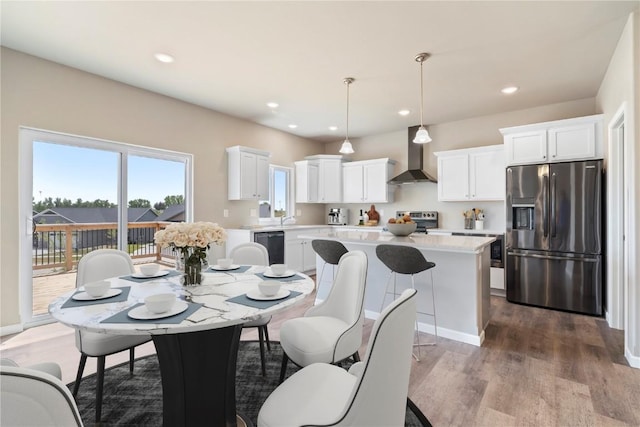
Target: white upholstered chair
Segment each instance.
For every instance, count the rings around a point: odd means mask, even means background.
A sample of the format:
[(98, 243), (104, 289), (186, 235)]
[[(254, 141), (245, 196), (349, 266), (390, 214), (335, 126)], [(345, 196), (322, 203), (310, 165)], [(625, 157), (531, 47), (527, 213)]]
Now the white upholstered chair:
[(364, 315), (364, 297), (367, 267), (367, 257), (363, 251), (349, 251), (340, 258), (335, 280), (325, 300), (307, 310), (303, 317), (291, 319), (284, 322), (280, 330), (280, 339), (283, 350), (283, 356), (280, 377), (280, 383), (284, 380), (288, 359), (302, 368), (316, 362), (335, 363), (353, 356), (355, 361), (359, 361), (358, 350), (362, 342)]
[[(269, 266), (269, 257), (267, 249), (261, 244), (253, 242), (248, 242), (235, 247), (230, 251), (230, 256), (235, 264)], [(243, 324), (243, 328), (258, 328), (259, 341), (260, 347), (262, 376), (266, 375), (265, 351), (264, 347), (266, 342), (268, 350), (271, 350), (267, 326), (273, 316), (267, 316), (263, 316)]]
[(258, 416), (258, 427), (276, 427), (311, 425), (318, 426), (403, 426), (405, 421), (415, 318), (416, 314), (415, 290), (409, 289), (401, 294), (399, 298), (385, 308), (373, 326), (366, 354), (362, 362), (356, 363), (347, 371), (338, 366), (322, 363), (312, 364), (297, 372), (275, 389), (262, 406)]
[[(46, 372), (55, 365), (59, 374), (59, 366), (51, 363), (26, 367), (19, 367), (4, 360), (0, 364), (0, 426), (55, 426), (66, 427), (83, 425), (79, 412), (74, 399), (66, 385), (57, 377)], [(35, 369), (38, 366), (42, 369)]]
[[(76, 330), (76, 346), (81, 353), (81, 357), (72, 395), (76, 396), (79, 388), (87, 357), (97, 357), (96, 410), (96, 422), (100, 421), (101, 416), (105, 361), (106, 356), (129, 349), (130, 355), (129, 369), (132, 373), (135, 356), (134, 347), (151, 340), (151, 336), (129, 335), (120, 335), (102, 334)], [(113, 249), (99, 249), (88, 253), (81, 258), (78, 264), (76, 283), (77, 288), (87, 283), (101, 280), (111, 277), (133, 274), (135, 270), (131, 258), (126, 252)]]

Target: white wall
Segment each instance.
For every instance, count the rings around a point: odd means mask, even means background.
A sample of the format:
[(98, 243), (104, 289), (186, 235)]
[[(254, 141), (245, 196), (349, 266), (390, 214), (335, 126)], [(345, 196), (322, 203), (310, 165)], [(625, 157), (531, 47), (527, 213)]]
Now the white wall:
[[(0, 199), (1, 203), (0, 240), (0, 327), (20, 323), (18, 304), (20, 279), (19, 275), (18, 248), (21, 230), (18, 209), (20, 192), (32, 190), (19, 188), (19, 126), (23, 126), (144, 146), (190, 153), (194, 155), (194, 220), (216, 221), (228, 229), (250, 222), (249, 211), (257, 208), (257, 202), (227, 201), (227, 169), (225, 147), (235, 145), (245, 145), (272, 152), (271, 163), (293, 167), (293, 162), (306, 156), (324, 152), (321, 144), (193, 105), (8, 49), (3, 47), (1, 51), (1, 116)], [(302, 215), (298, 217), (299, 223), (312, 224), (326, 221), (322, 205), (299, 205)], [(223, 218), (222, 209), (229, 209), (230, 218)]]
[[(623, 310), (625, 317), (623, 326), (625, 330), (625, 355), (633, 366), (640, 368), (640, 266), (638, 262), (640, 255), (638, 244), (640, 240), (640, 229), (635, 218), (640, 211), (640, 197), (638, 197), (640, 178), (640, 149), (638, 145), (640, 137), (640, 14), (636, 12), (630, 16), (613, 55), (596, 99), (598, 109), (603, 112), (605, 128), (622, 105), (626, 104), (625, 151), (625, 163), (626, 185), (628, 185), (629, 228), (627, 238), (629, 253), (627, 259), (629, 288), (625, 291), (608, 282), (608, 311), (616, 317), (615, 307), (614, 303), (620, 294), (626, 294), (626, 306)], [(622, 255), (614, 248), (610, 248), (608, 267), (619, 263)], [(609, 203), (607, 215), (610, 225), (615, 221), (620, 221), (621, 215), (614, 211), (614, 205)], [(606, 134), (608, 146), (610, 142)], [(610, 188), (610, 193), (616, 190)]]

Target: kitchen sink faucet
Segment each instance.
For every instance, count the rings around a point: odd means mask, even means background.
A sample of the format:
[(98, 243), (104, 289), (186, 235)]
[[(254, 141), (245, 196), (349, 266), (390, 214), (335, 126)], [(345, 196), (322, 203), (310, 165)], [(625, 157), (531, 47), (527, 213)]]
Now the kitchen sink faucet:
[(281, 216), (280, 219), (280, 226), (283, 226), (286, 221), (290, 219), (294, 219), (296, 217), (294, 216), (287, 216), (285, 217)]

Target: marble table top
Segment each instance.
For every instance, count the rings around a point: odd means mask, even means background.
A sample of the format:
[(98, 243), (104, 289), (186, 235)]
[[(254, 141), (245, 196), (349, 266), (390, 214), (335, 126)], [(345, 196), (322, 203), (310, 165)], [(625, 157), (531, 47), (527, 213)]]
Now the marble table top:
[[(261, 309), (227, 301), (229, 299), (256, 289), (262, 280), (257, 274), (264, 272), (267, 267), (259, 266), (252, 266), (245, 272), (235, 274), (233, 270), (222, 272), (208, 270), (203, 273), (203, 284), (196, 286), (181, 286), (180, 275), (160, 277), (138, 283), (118, 277), (108, 279), (111, 283), (112, 288), (130, 288), (127, 299), (120, 302), (95, 303), (66, 308), (62, 307), (76, 291), (69, 292), (55, 299), (49, 306), (49, 312), (57, 320), (66, 325), (82, 330), (101, 333), (126, 334), (170, 334), (190, 332), (225, 327), (247, 322), (263, 315), (271, 315), (297, 304), (314, 290), (314, 281), (302, 273), (296, 273), (295, 280), (282, 281), (282, 288), (299, 293), (270, 307)], [(142, 322), (133, 320), (129, 323), (113, 323), (104, 321), (124, 312), (143, 302), (148, 295), (167, 292), (174, 293), (180, 299), (190, 303), (192, 313), (178, 323), (164, 323), (149, 321)], [(192, 303), (201, 304), (194, 308)]]

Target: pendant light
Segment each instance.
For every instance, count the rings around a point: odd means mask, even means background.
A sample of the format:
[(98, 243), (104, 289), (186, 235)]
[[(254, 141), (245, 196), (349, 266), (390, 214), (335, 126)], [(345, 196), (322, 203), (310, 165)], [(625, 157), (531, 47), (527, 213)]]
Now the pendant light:
[(420, 62), (420, 84), (421, 100), (420, 111), (421, 117), (420, 126), (413, 141), (415, 143), (422, 144), (431, 142), (432, 140), (423, 124), (423, 84), (423, 62), (430, 57), (430, 53), (421, 53), (415, 56), (415, 61)]
[(351, 154), (355, 152), (349, 139), (349, 85), (355, 81), (355, 79), (351, 77), (346, 77), (343, 81), (347, 86), (347, 104), (346, 127), (346, 137), (342, 144), (341, 148), (340, 148), (339, 152), (343, 154)]

